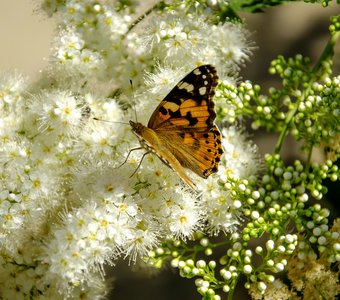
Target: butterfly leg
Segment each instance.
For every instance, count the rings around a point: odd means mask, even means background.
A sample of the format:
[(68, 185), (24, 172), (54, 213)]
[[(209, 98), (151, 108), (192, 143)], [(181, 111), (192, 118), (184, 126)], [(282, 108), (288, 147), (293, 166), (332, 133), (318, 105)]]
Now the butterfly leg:
[(128, 155), (127, 154), (126, 158), (123, 163), (121, 163), (118, 167), (114, 168), (117, 169), (124, 165), (127, 161), (132, 151), (144, 149), (141, 147), (136, 147), (138, 148), (133, 148), (129, 150)]
[(131, 174), (129, 178), (133, 177), (133, 176), (137, 171), (141, 165), (142, 162), (144, 158), (147, 154), (152, 153), (150, 152), (145, 152), (142, 157), (137, 167), (133, 173)]

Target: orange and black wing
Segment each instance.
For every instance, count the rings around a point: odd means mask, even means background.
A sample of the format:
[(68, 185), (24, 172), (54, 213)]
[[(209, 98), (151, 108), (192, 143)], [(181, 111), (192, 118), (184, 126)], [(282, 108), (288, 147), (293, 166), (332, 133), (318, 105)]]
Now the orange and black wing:
[(154, 112), (149, 121), (148, 127), (154, 130), (166, 146), (180, 163), (184, 167), (189, 169), (204, 178), (217, 171), (219, 161), (223, 152), (221, 142), (221, 135), (214, 122), (216, 116), (213, 99), (218, 78), (215, 68), (210, 65), (204, 65), (195, 69), (180, 81), (164, 99)]
[(214, 95), (218, 78), (217, 73), (214, 67), (210, 65), (204, 65), (195, 69), (182, 79), (170, 92), (159, 105), (154, 112), (149, 120), (148, 127), (156, 131), (177, 130), (192, 131), (206, 131), (214, 126), (213, 122), (216, 116), (212, 99)]

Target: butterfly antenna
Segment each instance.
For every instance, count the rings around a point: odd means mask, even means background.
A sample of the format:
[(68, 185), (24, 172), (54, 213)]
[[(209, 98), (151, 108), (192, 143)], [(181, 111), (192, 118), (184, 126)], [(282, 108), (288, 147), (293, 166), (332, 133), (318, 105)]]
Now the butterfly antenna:
[(117, 121), (112, 121), (101, 119), (94, 117), (92, 117), (93, 120), (109, 123), (117, 124), (118, 122), (118, 124), (131, 125), (127, 122)]
[(132, 94), (132, 99), (133, 107), (135, 118), (135, 122), (138, 122), (137, 117), (136, 109), (135, 104), (135, 94), (132, 80), (130, 78), (130, 83)]

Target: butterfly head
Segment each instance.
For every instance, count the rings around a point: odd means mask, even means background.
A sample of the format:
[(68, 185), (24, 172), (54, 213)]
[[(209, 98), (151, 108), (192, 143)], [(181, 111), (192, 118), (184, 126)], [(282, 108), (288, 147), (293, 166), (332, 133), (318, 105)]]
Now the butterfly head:
[(131, 124), (132, 130), (138, 137), (141, 137), (143, 134), (143, 130), (144, 132), (145, 127), (144, 125), (138, 122), (135, 122), (131, 120), (129, 122), (130, 126)]
[(137, 136), (142, 147), (149, 151), (153, 151), (154, 153), (155, 143), (157, 146), (157, 137), (154, 131), (151, 129), (138, 122), (135, 122), (130, 120), (129, 122), (132, 128), (132, 132)]

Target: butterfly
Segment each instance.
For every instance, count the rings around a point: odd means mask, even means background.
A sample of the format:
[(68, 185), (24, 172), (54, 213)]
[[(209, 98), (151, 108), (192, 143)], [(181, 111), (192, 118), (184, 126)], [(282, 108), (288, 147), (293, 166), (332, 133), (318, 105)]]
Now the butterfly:
[(206, 178), (213, 173), (217, 172), (220, 158), (223, 153), (221, 142), (221, 134), (214, 122), (216, 116), (213, 99), (218, 78), (216, 70), (212, 65), (203, 65), (196, 68), (183, 78), (160, 103), (151, 116), (147, 126), (138, 122), (130, 121), (133, 133), (138, 137), (141, 147), (132, 150), (142, 149), (146, 150), (142, 158), (149, 153), (154, 153), (168, 166), (176, 172), (185, 183), (195, 190), (195, 186), (184, 170), (187, 168), (201, 177)]

